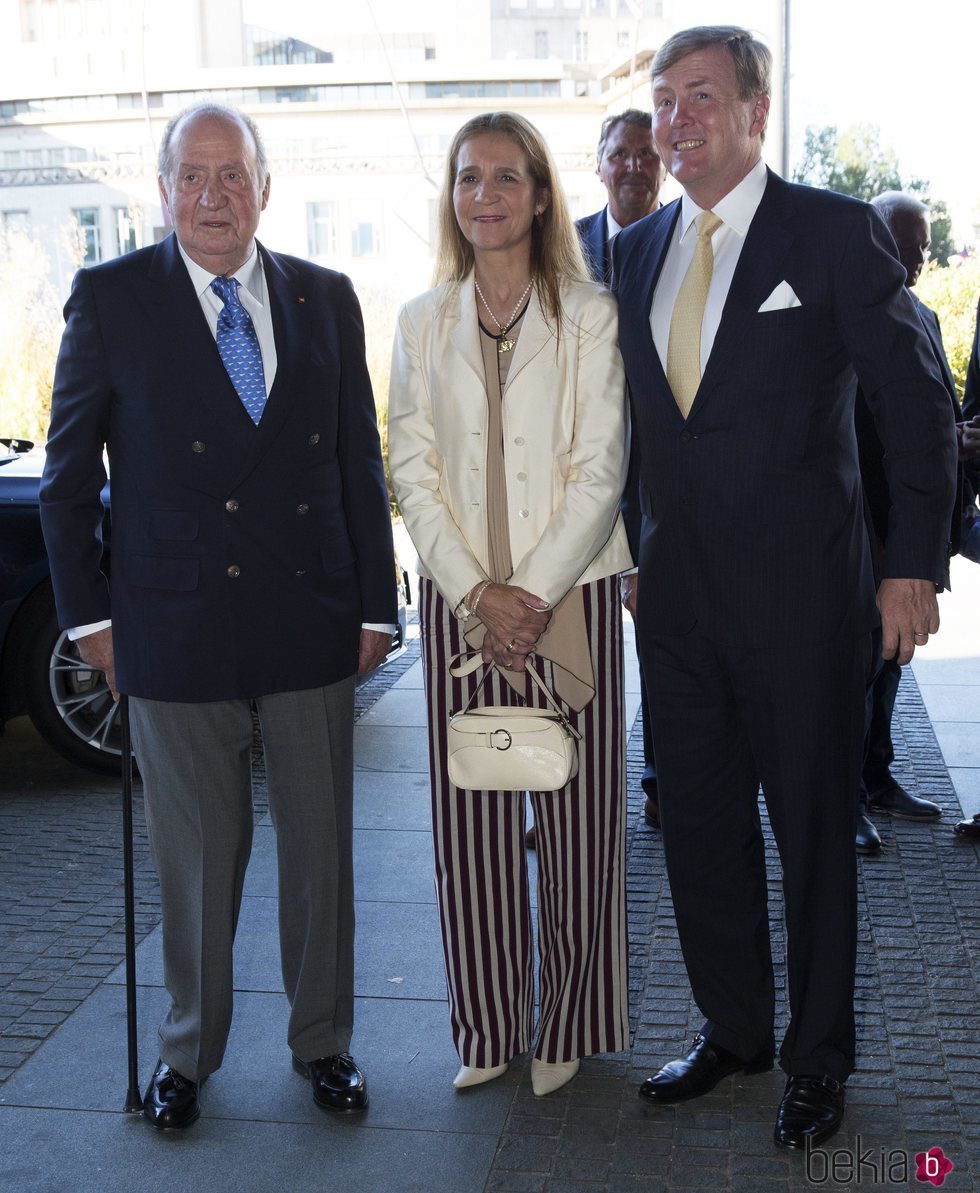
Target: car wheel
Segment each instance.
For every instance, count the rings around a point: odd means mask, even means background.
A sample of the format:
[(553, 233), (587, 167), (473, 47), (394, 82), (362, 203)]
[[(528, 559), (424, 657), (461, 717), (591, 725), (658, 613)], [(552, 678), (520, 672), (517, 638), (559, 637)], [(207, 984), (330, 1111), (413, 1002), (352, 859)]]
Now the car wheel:
[(113, 700), (103, 673), (94, 669), (80, 658), (77, 647), (58, 626), (52, 595), (48, 589), (33, 609), (26, 656), (25, 697), (29, 716), (43, 738), (64, 757), (91, 769), (112, 773), (120, 772), (121, 736), (118, 720), (118, 705)]

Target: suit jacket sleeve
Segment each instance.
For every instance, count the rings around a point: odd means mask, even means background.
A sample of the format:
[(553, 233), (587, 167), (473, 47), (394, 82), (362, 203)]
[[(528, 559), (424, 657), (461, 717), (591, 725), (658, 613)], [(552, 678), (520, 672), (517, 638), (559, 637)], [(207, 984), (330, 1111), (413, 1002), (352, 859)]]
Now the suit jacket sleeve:
[(338, 457), (343, 479), (344, 505), (348, 531), (356, 552), (358, 578), (360, 583), (363, 622), (394, 624), (397, 620), (394, 549), (392, 543), (391, 519), (372, 388), (366, 362), (364, 329), (360, 307), (350, 281), (346, 277), (342, 281), (340, 323), (342, 382), (338, 435)]
[(942, 586), (947, 570), (949, 529), (956, 484), (955, 428), (950, 401), (913, 301), (903, 285), (885, 224), (870, 207), (864, 219), (851, 222), (836, 282), (839, 326), (882, 443), (891, 504), (881, 577), (928, 579)]
[(46, 461), (40, 489), (40, 509), (60, 625), (65, 628), (93, 623), (111, 617), (108, 583), (101, 570), (103, 506), (100, 494), (107, 478), (103, 458), (107, 436), (112, 387), (97, 307), (90, 277), (84, 269), (77, 274), (65, 310), (67, 323), (60, 347), (52, 394), (52, 415), (46, 450)]

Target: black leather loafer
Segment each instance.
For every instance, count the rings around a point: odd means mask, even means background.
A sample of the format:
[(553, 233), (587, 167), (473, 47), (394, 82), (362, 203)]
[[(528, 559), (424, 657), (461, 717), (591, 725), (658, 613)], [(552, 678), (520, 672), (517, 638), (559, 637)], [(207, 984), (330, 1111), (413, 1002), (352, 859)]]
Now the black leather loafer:
[(954, 833), (965, 839), (980, 839), (980, 812), (971, 818), (958, 822), (954, 827)]
[(897, 784), (891, 787), (869, 794), (869, 801), (872, 809), (886, 812), (896, 818), (920, 821), (933, 821), (942, 817), (942, 809), (938, 804), (911, 794)]
[(293, 1066), (296, 1072), (309, 1079), (312, 1085), (314, 1102), (321, 1109), (339, 1113), (353, 1113), (365, 1110), (369, 1103), (364, 1077), (349, 1054), (345, 1053), (305, 1062), (293, 1055)]
[(156, 1128), (162, 1130), (178, 1130), (191, 1126), (200, 1116), (199, 1084), (184, 1077), (174, 1069), (160, 1060), (145, 1094), (143, 1105), (143, 1116)]
[(773, 1139), (778, 1147), (803, 1149), (808, 1141), (815, 1146), (833, 1135), (841, 1126), (845, 1104), (845, 1085), (830, 1077), (799, 1076), (789, 1078), (777, 1115)]
[(760, 1054), (750, 1061), (743, 1059), (697, 1034), (694, 1039), (694, 1048), (685, 1058), (672, 1061), (640, 1086), (639, 1095), (646, 1100), (656, 1103), (674, 1103), (698, 1097), (710, 1091), (727, 1075), (740, 1071), (750, 1074), (771, 1070), (773, 1063), (772, 1052)]
[(875, 825), (865, 813), (858, 813), (855, 837), (855, 846), (857, 854), (870, 855), (880, 852), (882, 848), (882, 842)]

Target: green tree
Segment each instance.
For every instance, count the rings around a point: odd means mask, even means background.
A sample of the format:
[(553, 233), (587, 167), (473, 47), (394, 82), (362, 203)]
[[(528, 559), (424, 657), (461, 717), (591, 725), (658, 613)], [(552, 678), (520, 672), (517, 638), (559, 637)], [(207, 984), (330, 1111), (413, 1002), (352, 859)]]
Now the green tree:
[(929, 262), (915, 286), (915, 294), (938, 315), (946, 354), (961, 397), (973, 340), (978, 299), (980, 295), (980, 259), (970, 258), (954, 268), (940, 268), (937, 261)]
[(897, 190), (915, 194), (930, 207), (932, 256), (940, 265), (945, 266), (956, 250), (952, 237), (950, 217), (943, 200), (929, 200), (929, 182), (916, 178), (902, 178), (897, 157), (892, 149), (880, 147), (878, 127), (867, 125), (850, 126), (840, 134), (835, 126), (806, 128), (802, 159), (793, 174), (794, 180), (868, 201), (884, 191)]
[(21, 231), (0, 232), (0, 276), (4, 279), (0, 297), (0, 434), (37, 440), (45, 437), (50, 411), (50, 398), (55, 362), (63, 324), (58, 299), (48, 279), (48, 259), (37, 241)]

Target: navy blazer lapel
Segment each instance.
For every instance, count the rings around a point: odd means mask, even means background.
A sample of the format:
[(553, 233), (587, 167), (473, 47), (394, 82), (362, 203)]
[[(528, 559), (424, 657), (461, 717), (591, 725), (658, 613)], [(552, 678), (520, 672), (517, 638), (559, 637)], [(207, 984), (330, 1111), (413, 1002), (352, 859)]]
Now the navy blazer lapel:
[(179, 251), (175, 234), (171, 234), (155, 248), (147, 273), (149, 284), (145, 289), (151, 320), (158, 332), (161, 343), (172, 359), (175, 373), (185, 377), (184, 393), (193, 394), (193, 401), (206, 404), (247, 444), (254, 435), (254, 427), (227, 374), (189, 274)]
[[(650, 321), (653, 297), (681, 209), (680, 200), (676, 200), (616, 235), (614, 244), (613, 289), (619, 301), (622, 322), (624, 309), (630, 312), (629, 318), (639, 330), (638, 346), (644, 355), (644, 367), (649, 377), (655, 377), (666, 391), (676, 409), (667, 384), (664, 366), (654, 344)], [(617, 267), (622, 278), (616, 276)]]
[(272, 319), (277, 359), (276, 374), (258, 430), (258, 448), (268, 443), (281, 427), (289, 411), (289, 396), (299, 391), (310, 352), (311, 324), (316, 297), (293, 265), (259, 244)]
[(601, 284), (609, 286), (611, 271), (608, 245), (607, 232), (606, 207), (602, 210), (577, 222), (577, 226), (586, 261), (594, 280)]
[(728, 293), (720, 322), (697, 394), (689, 416), (693, 416), (710, 394), (716, 381), (730, 375), (731, 358), (744, 347), (760, 308), (778, 283), (785, 279), (785, 260), (795, 237), (792, 225), (795, 209), (791, 188), (770, 170), (765, 192), (750, 225)]

